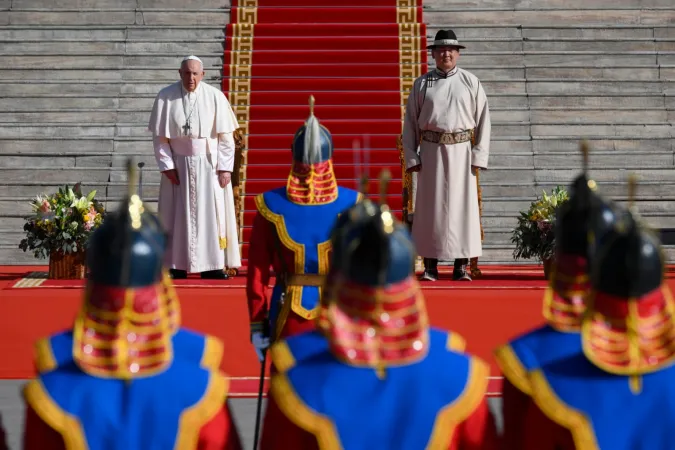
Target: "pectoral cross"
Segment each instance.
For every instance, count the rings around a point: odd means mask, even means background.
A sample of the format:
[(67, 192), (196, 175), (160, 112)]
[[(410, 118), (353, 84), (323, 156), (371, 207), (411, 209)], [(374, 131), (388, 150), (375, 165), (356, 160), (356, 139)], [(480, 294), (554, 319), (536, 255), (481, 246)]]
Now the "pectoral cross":
[(190, 123), (188, 120), (182, 128), (186, 136), (190, 134), (191, 128)]

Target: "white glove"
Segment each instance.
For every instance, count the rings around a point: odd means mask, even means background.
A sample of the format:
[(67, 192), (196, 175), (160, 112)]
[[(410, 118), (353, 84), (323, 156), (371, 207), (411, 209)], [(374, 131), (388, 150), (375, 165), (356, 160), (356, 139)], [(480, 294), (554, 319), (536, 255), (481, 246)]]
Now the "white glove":
[(262, 332), (254, 332), (251, 336), (251, 340), (254, 347), (259, 360), (261, 362), (263, 361), (264, 351), (269, 347), (270, 343), (269, 337), (265, 337)]

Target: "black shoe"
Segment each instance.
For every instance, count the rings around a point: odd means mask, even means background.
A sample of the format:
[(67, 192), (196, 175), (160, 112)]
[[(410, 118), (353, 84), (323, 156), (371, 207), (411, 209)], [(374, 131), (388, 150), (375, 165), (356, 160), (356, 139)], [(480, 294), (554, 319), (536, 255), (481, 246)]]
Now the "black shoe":
[(468, 267), (469, 261), (468, 259), (456, 259), (454, 263), (453, 276), (453, 281), (473, 281), (468, 271)]
[(221, 270), (213, 270), (209, 271), (201, 272), (200, 277), (201, 275), (201, 279), (206, 279), (225, 280), (229, 279), (229, 276)]
[(438, 271), (425, 270), (422, 275), (421, 274), (420, 280), (425, 281), (438, 281)]
[(420, 279), (427, 281), (437, 281), (439, 276), (437, 266), (438, 260), (431, 258), (423, 258), (424, 267), (424, 271)]
[(186, 279), (187, 277), (187, 271), (185, 270), (171, 269), (169, 271), (171, 279)]

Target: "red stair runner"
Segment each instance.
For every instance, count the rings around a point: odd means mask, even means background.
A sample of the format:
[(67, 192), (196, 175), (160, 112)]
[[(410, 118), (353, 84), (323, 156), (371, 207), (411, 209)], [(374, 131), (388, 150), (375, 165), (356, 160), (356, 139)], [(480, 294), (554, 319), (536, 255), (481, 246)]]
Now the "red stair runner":
[[(379, 192), (377, 177), (382, 169), (388, 168), (394, 177), (388, 188), (390, 206), (399, 213), (401, 208), (401, 172), (396, 141), (402, 130), (403, 106), (414, 79), (426, 71), (426, 28), (422, 22), (422, 0), (232, 0), (231, 23), (226, 28), (224, 77), (222, 88), (235, 109), (244, 137), (244, 148), (237, 199), (243, 262), (245, 267), (252, 219), (255, 213), (254, 196), (264, 191), (285, 185), (290, 168), (290, 147), (293, 135), (309, 115), (308, 98), (312, 94), (316, 100), (315, 115), (333, 134), (335, 171), (340, 185), (357, 189), (359, 170), (371, 176), (370, 192)], [(355, 167), (355, 161), (368, 161), (367, 167)], [(355, 140), (364, 151), (354, 151)]]

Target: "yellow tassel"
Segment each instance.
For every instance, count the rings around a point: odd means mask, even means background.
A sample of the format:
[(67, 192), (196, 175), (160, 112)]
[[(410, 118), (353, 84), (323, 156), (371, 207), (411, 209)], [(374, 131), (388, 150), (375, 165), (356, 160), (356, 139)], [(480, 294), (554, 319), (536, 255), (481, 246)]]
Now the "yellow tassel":
[(637, 395), (641, 393), (642, 389), (642, 380), (641, 376), (635, 375), (634, 376), (630, 376), (629, 380), (629, 384), (631, 392), (635, 395)]
[(376, 376), (379, 378), (377, 379), (384, 380), (386, 377), (386, 370), (383, 365), (379, 365), (375, 368)]
[(227, 238), (225, 237), (220, 237), (219, 239), (219, 243), (220, 249), (226, 249), (227, 247)]

